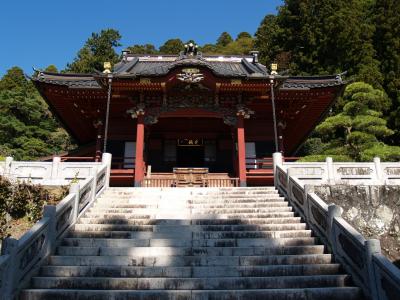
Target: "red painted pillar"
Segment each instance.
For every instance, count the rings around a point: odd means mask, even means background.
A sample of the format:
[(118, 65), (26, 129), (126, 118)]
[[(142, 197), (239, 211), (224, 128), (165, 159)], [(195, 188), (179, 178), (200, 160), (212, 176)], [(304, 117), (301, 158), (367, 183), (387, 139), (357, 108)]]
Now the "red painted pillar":
[(239, 180), (240, 186), (246, 186), (246, 163), (245, 142), (244, 123), (244, 119), (243, 115), (238, 115), (237, 120), (237, 134), (238, 156), (238, 162)]
[(135, 168), (135, 177), (134, 181), (135, 187), (140, 187), (142, 183), (144, 176), (144, 163), (143, 159), (144, 145), (144, 116), (145, 115), (141, 114), (137, 116), (137, 122), (136, 143)]

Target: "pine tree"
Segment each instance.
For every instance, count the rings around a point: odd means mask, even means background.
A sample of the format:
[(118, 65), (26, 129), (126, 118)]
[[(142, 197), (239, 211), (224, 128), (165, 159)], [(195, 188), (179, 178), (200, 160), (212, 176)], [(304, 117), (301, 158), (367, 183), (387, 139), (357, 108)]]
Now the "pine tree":
[(98, 33), (92, 33), (91, 37), (87, 40), (83, 48), (78, 51), (77, 56), (72, 63), (67, 65), (66, 71), (76, 73), (92, 73), (96, 71), (102, 71), (104, 62), (109, 62), (114, 63), (118, 62), (119, 58), (115, 51), (115, 47), (121, 46), (120, 42), (121, 36), (117, 30), (111, 29), (106, 29)]
[(390, 100), (384, 91), (374, 88), (370, 85), (363, 82), (358, 82), (348, 85), (343, 96), (342, 108), (342, 112), (328, 118), (323, 122), (317, 126), (316, 131), (317, 138), (308, 141), (308, 147), (313, 148), (318, 151), (310, 154), (319, 155), (317, 154), (325, 155), (347, 157), (357, 161), (369, 160), (374, 156), (379, 156), (385, 160), (395, 160), (400, 158), (400, 147), (390, 146), (383, 143), (384, 138), (393, 134), (395, 132), (387, 127), (386, 120), (382, 118), (382, 114), (389, 109), (391, 104)]
[(220, 48), (227, 46), (229, 43), (233, 42), (233, 40), (231, 36), (228, 32), (223, 32), (217, 40), (216, 46)]
[(176, 55), (180, 53), (180, 52), (184, 50), (184, 44), (181, 39), (177, 38), (175, 39), (170, 39), (165, 42), (159, 49), (159, 52), (162, 54), (172, 54)]

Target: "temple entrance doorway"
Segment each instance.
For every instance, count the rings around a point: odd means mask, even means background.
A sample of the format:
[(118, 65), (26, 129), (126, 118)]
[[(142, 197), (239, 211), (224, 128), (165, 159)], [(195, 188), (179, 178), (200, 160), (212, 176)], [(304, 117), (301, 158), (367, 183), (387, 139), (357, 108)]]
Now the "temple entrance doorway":
[(178, 146), (177, 149), (177, 167), (204, 167), (204, 147), (202, 146)]

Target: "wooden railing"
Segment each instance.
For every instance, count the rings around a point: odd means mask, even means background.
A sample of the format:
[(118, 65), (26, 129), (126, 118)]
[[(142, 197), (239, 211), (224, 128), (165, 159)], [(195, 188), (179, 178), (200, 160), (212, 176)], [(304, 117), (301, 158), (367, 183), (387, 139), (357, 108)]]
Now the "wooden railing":
[(172, 178), (145, 178), (143, 181), (143, 187), (174, 187), (174, 182), (176, 181)]
[[(204, 183), (203, 187), (235, 187), (239, 186), (239, 179), (237, 178), (209, 178), (204, 180)], [(176, 179), (172, 178), (145, 178), (143, 181), (143, 187), (176, 187)]]
[(206, 181), (207, 187), (238, 187), (239, 185), (239, 178), (208, 178)]
[(113, 157), (112, 162), (112, 169), (133, 169), (135, 166), (135, 157)]
[[(260, 157), (262, 158), (247, 157), (246, 160), (246, 168), (249, 169), (273, 169), (273, 161), (272, 157)], [(296, 157), (284, 157), (284, 161), (287, 162), (294, 162), (298, 160), (300, 158)]]

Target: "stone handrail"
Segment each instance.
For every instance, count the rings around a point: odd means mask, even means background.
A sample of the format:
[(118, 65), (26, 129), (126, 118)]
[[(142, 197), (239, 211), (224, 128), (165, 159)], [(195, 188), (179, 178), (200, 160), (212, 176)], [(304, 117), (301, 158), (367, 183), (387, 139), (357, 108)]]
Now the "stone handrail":
[(379, 158), (375, 157), (373, 162), (366, 162), (362, 163), (358, 162), (333, 162), (332, 158), (328, 157), (325, 162), (282, 162), (280, 167), (286, 170), (290, 170), (290, 175), (298, 178), (305, 182), (321, 184), (349, 184), (353, 185), (360, 184), (379, 185), (384, 184), (388, 185), (395, 184), (400, 184), (400, 162), (381, 162)]
[[(25, 287), (28, 283), (31, 277), (38, 269), (48, 256), (53, 253), (57, 244), (63, 237), (67, 230), (73, 226), (78, 218), (92, 205), (94, 201), (109, 185), (109, 177), (111, 166), (111, 154), (104, 153), (102, 163), (96, 164), (90, 169), (90, 174), (84, 179), (72, 184), (68, 195), (59, 203), (55, 206), (45, 206), (43, 216), (35, 225), (18, 240), (11, 238), (6, 238), (3, 243), (0, 259), (0, 299), (13, 299), (17, 294), (19, 289)], [(65, 178), (65, 174), (61, 166), (56, 169), (62, 172), (58, 173), (61, 178), (51, 178), (62, 182)], [(41, 165), (39, 164), (20, 164), (15, 162), (17, 167), (22, 165), (28, 166)], [(47, 164), (41, 163), (44, 167), (47, 171)], [(81, 168), (78, 164), (75, 168)], [(64, 167), (69, 167), (69, 165), (64, 165)]]
[[(372, 239), (367, 240), (355, 229), (341, 217), (342, 210), (339, 206), (332, 204), (328, 205), (314, 193), (310, 192), (311, 188), (310, 182), (325, 183), (334, 183), (338, 180), (353, 183), (362, 179), (373, 182), (387, 182), (388, 178), (384, 174), (381, 178), (379, 174), (383, 167), (376, 168), (377, 159), (372, 163), (339, 163), (329, 167), (329, 159), (326, 165), (318, 163), (284, 163), (279, 158), (279, 154), (275, 154), (274, 165), (275, 185), (279, 192), (286, 197), (297, 213), (299, 213), (334, 255), (334, 256), (352, 276), (354, 281), (363, 291), (366, 296), (374, 300), (391, 300), (398, 299), (400, 292), (400, 270), (391, 263), (386, 257), (382, 255), (379, 240)], [(372, 169), (373, 173), (365, 174), (342, 174), (338, 175), (337, 169), (347, 167), (367, 169)], [(400, 168), (400, 163), (385, 163), (384, 167)], [(301, 172), (299, 168), (305, 166), (308, 171)], [(327, 172), (313, 172), (320, 168)], [(331, 169), (328, 176), (328, 167)]]
[(61, 162), (61, 157), (54, 157), (52, 162), (26, 161), (14, 161), (12, 157), (7, 157), (5, 161), (0, 162), (0, 175), (4, 176), (11, 179), (23, 181), (28, 180), (34, 184), (39, 183), (43, 185), (64, 185), (69, 183), (72, 179), (79, 180), (83, 180), (93, 176), (95, 169), (101, 167), (102, 163), (100, 162)]

